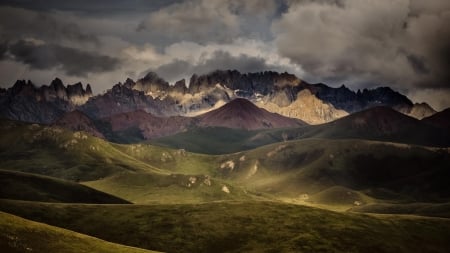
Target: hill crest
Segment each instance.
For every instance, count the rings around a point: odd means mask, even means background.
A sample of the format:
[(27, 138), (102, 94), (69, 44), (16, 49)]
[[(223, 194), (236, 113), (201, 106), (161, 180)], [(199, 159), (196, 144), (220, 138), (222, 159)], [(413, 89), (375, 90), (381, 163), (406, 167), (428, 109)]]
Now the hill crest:
[(273, 128), (298, 127), (298, 126), (307, 125), (303, 121), (282, 116), (278, 114), (269, 112), (266, 110), (258, 107), (248, 100), (243, 98), (237, 98), (219, 108), (201, 115), (196, 118), (199, 119), (198, 125), (205, 127), (211, 126), (218, 127), (238, 128), (250, 130)]

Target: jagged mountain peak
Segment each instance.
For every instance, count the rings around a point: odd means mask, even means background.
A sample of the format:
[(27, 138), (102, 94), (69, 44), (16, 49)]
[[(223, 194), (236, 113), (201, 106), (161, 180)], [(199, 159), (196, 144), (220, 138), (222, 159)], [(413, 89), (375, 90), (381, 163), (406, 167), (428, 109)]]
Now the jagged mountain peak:
[(151, 71), (147, 73), (143, 78), (143, 79), (150, 80), (158, 79), (160, 78), (156, 72)]
[(63, 86), (64, 87), (63, 81), (60, 78), (56, 77), (55, 79), (51, 81), (50, 86), (51, 87), (59, 87)]
[(86, 94), (90, 95), (91, 97), (93, 94), (92, 89), (90, 84), (88, 83), (86, 86), (86, 91), (85, 89)]

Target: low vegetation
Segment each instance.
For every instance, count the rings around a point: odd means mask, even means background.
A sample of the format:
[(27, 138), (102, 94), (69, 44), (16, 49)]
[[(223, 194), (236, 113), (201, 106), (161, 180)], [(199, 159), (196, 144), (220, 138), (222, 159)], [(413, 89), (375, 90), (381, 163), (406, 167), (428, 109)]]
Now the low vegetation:
[(27, 173), (11, 171), (0, 170), (0, 198), (7, 199), (28, 200), (32, 201), (55, 202), (78, 203), (118, 204), (130, 203), (117, 197), (116, 197), (73, 182), (58, 179), (50, 177)]
[(2, 252), (14, 253), (29, 252), (46, 253), (50, 252), (69, 253), (93, 252), (104, 253), (115, 253), (119, 252), (126, 253), (151, 253), (152, 251), (125, 246), (109, 242), (60, 228), (28, 220), (12, 215), (6, 213), (0, 212), (0, 248)]
[(143, 248), (171, 252), (350, 252), (449, 252), (450, 221), (441, 219), (410, 217), (378, 217), (349, 213), (339, 213), (310, 207), (274, 202), (239, 201), (235, 202), (215, 202), (200, 204), (168, 205), (117, 205), (105, 207), (100, 205), (52, 204), (10, 201), (1, 201), (0, 210), (27, 218), (72, 230), (113, 242)]
[[(289, 129), (235, 132), (231, 129), (204, 128), (195, 136), (189, 132), (180, 134), (182, 142), (188, 144), (192, 138), (209, 131), (210, 136), (222, 132), (214, 138), (199, 138), (188, 146), (182, 145), (172, 148), (142, 143), (125, 145), (110, 143), (81, 132), (72, 132), (58, 128), (10, 121), (0, 122), (0, 192), (0, 211), (50, 225), (39, 224), (0, 212), (0, 232), (10, 231), (0, 234), (0, 249), (10, 252), (26, 252), (29, 248), (36, 252), (139, 252), (138, 249), (125, 247), (57, 228), (64, 228), (111, 242), (152, 250), (171, 252), (450, 252), (450, 222), (449, 218), (450, 188), (448, 184), (450, 158), (449, 149), (356, 139), (332, 139), (314, 138), (291, 140)], [(212, 155), (191, 153), (187, 149), (210, 147), (209, 153), (227, 153)]]

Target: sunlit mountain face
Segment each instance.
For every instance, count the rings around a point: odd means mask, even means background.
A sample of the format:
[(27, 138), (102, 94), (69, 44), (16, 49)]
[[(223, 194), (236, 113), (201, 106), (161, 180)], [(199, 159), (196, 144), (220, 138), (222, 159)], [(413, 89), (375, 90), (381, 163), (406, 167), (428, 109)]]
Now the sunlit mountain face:
[(4, 252), (450, 252), (450, 113), (450, 55), (450, 4), (443, 0), (424, 1), (412, 0), (379, 1), (335, 0), (231, 1), (227, 0), (111, 1), (32, 1), (4, 0), (0, 5), (0, 248)]

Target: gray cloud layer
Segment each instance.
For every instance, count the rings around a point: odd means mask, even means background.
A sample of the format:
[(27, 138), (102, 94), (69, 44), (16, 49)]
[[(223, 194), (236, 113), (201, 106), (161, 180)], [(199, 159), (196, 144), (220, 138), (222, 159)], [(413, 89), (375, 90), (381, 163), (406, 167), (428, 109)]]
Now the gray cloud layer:
[(160, 76), (173, 81), (188, 77), (194, 73), (199, 74), (205, 74), (218, 69), (235, 69), (245, 73), (246, 72), (256, 72), (268, 70), (279, 70), (277, 66), (268, 65), (263, 58), (255, 57), (244, 55), (232, 56), (229, 52), (217, 50), (213, 52), (210, 58), (204, 60), (197, 64), (193, 64), (187, 61), (178, 59), (161, 66), (154, 70), (150, 69), (149, 71), (153, 71), (159, 74)]
[(115, 0), (63, 0), (65, 1), (57, 0), (47, 0), (43, 1), (35, 0), (2, 0), (2, 4), (10, 6), (42, 11), (57, 10), (76, 12), (80, 13), (97, 15), (102, 14), (106, 15), (117, 14), (143, 12), (149, 12), (154, 11), (171, 4), (182, 1), (180, 0), (135, 0), (131, 1)]
[(270, 32), (267, 28), (275, 16), (279, 14), (279, 11), (282, 6), (279, 1), (269, 0), (265, 1), (253, 0), (242, 1), (222, 0), (189, 0), (171, 5), (154, 12), (145, 20), (139, 24), (138, 31), (147, 32), (151, 33), (162, 39), (170, 42), (183, 40), (204, 43), (212, 41), (217, 42), (229, 42), (238, 36), (243, 36), (257, 38), (265, 38), (270, 36)]
[(4, 50), (3, 57), (11, 56), (11, 59), (18, 61), (37, 69), (43, 69), (60, 68), (65, 73), (69, 75), (84, 76), (88, 73), (104, 72), (114, 70), (119, 65), (119, 61), (117, 59), (107, 56), (93, 54), (73, 48), (64, 47), (53, 44), (38, 44), (21, 40), (13, 44), (7, 46), (7, 50)]
[(134, 1), (104, 0), (98, 1), (76, 0), (58, 1), (5, 0), (0, 3), (0, 77), (2, 86), (10, 85), (14, 78), (41, 78), (48, 75), (48, 80), (52, 79), (58, 70), (71, 80), (82, 79), (96, 84), (99, 90), (106, 89), (129, 74), (134, 78), (148, 70), (153, 70), (171, 81), (187, 77), (194, 73), (204, 73), (217, 69), (236, 69), (242, 72), (268, 70), (286, 71), (291, 72), (308, 81), (325, 82), (334, 85), (346, 84), (356, 88), (380, 85), (388, 85), (407, 93), (418, 100), (439, 101), (438, 107), (450, 106), (450, 100), (445, 98), (450, 92), (450, 6), (449, 0), (270, 0), (266, 1), (202, 0)]
[(340, 82), (352, 81), (356, 83), (365, 84), (369, 83), (380, 84), (385, 83), (405, 87), (412, 85), (420, 87), (449, 87), (450, 83), (449, 67), (450, 57), (450, 11), (449, 1), (444, 0), (427, 1), (411, 0), (382, 0), (378, 1), (360, 0), (342, 0), (340, 1), (294, 1), (291, 5), (288, 12), (273, 24), (272, 29), (275, 35), (279, 52), (302, 66), (310, 78), (323, 81)]
[(98, 43), (98, 38), (93, 34), (86, 33), (75, 23), (66, 22), (66, 21), (51, 14), (38, 12), (22, 9), (6, 7), (2, 7), (0, 10), (0, 35), (3, 40), (17, 40), (31, 37), (36, 38), (50, 42), (70, 41), (80, 43)]

